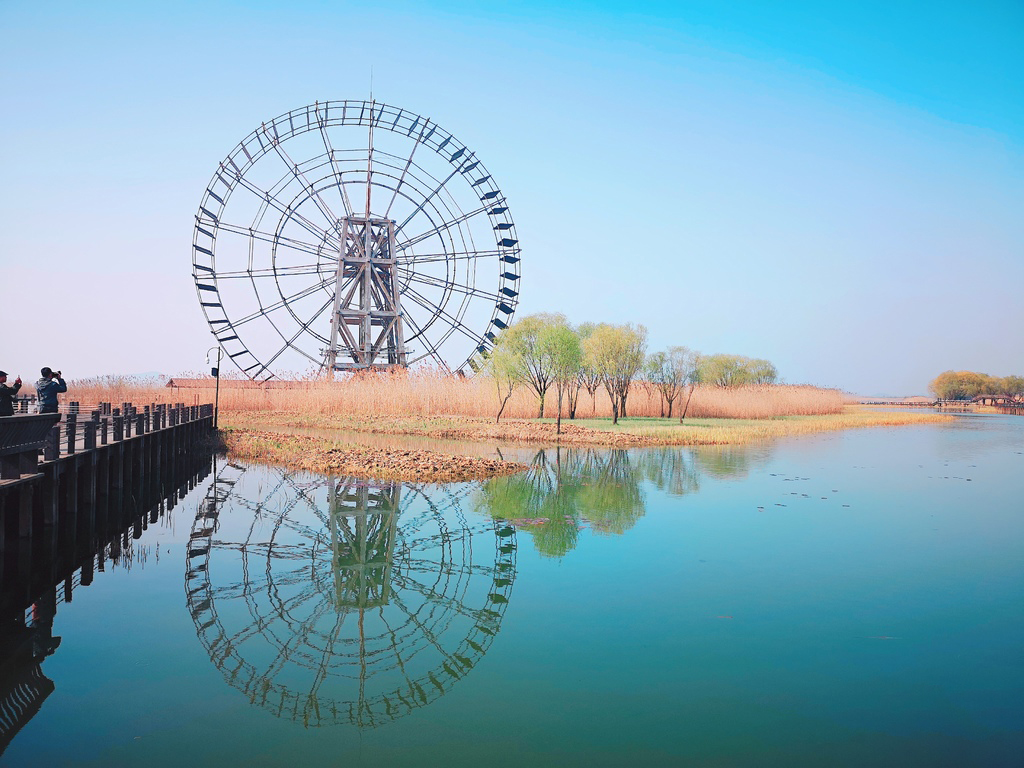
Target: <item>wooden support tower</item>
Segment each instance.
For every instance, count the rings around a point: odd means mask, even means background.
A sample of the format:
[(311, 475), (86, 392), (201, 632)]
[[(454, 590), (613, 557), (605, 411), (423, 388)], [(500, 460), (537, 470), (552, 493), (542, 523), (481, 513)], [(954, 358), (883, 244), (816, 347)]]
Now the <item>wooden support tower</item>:
[(329, 375), (339, 371), (396, 366), (405, 366), (407, 362), (398, 281), (396, 271), (395, 222), (391, 220), (365, 217), (346, 217), (342, 219), (341, 243), (335, 285), (335, 299), (331, 325), (330, 342), (325, 354), (325, 366)]

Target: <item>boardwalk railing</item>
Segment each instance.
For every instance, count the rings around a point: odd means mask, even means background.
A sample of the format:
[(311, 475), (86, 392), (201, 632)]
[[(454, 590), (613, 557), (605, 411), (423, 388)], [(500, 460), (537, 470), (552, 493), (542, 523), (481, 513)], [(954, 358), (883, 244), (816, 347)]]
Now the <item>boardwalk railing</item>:
[(41, 414), (12, 417), (0, 417), (0, 480), (15, 480), (26, 474), (35, 474), (37, 470), (39, 452), (56, 426), (60, 414)]
[(173, 463), (208, 438), (213, 432), (213, 405), (153, 404), (139, 408), (130, 403), (101, 403), (86, 413), (71, 402), (63, 415), (18, 415), (0, 418), (0, 464), (4, 470), (0, 479), (0, 547), (7, 536), (31, 537), (34, 528), (56, 525), (58, 514), (76, 515), (79, 507), (90, 508), (98, 496), (125, 488), (136, 491), (136, 498), (141, 497), (142, 486), (160, 474), (164, 464)]

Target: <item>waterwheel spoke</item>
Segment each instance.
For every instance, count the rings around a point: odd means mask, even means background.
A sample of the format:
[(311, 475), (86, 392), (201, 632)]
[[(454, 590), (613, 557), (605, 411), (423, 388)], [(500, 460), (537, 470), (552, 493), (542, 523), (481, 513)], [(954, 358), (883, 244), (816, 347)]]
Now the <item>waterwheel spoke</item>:
[[(293, 349), (295, 340), (308, 331), (313, 322), (317, 320), (334, 302), (334, 298), (330, 297), (313, 315), (309, 320), (304, 323), (300, 323), (299, 329), (289, 338), (285, 339), (284, 335), (277, 331), (286, 342), (274, 355), (267, 359), (264, 365), (269, 366), (274, 363), (277, 359), (289, 349)], [(305, 355), (315, 362), (315, 358)]]
[(454, 330), (458, 330), (464, 335), (472, 341), (477, 342), (481, 341), (481, 336), (477, 334), (459, 320), (452, 316), (442, 308), (434, 306), (424, 297), (412, 288), (407, 288), (404, 295), (406, 295), (426, 310), (432, 312), (442, 319)]
[[(285, 267), (277, 267), (218, 272), (216, 280), (242, 278), (270, 278), (304, 276), (323, 273), (321, 266), (316, 264), (310, 264)], [(336, 270), (331, 269), (332, 273)]]
[(298, 165), (288, 156), (286, 151), (282, 146), (276, 131), (272, 136), (264, 124), (263, 132), (278, 156), (293, 176), (311, 195), (315, 205), (328, 222), (334, 223), (339, 219), (322, 198), (312, 182), (307, 178)]
[(481, 298), (496, 302), (502, 299), (500, 294), (488, 292), (455, 282), (405, 269), (398, 269), (398, 273), (409, 280), (430, 287), (436, 287), (461, 293), (473, 298)]
[(416, 151), (419, 146), (427, 127), (429, 124), (429, 119), (425, 122), (413, 144), (413, 147), (394, 188), (392, 196), (386, 209), (383, 216), (385, 219), (388, 217), (406, 177), (406, 175), (411, 165)]
[(327, 152), (327, 155), (336, 179), (346, 217), (351, 217), (353, 214), (353, 209), (345, 185), (342, 172), (337, 165), (334, 150), (326, 130), (326, 119), (321, 119), (318, 105), (315, 109), (317, 124), (321, 138)]
[(417, 359), (421, 359), (429, 355), (438, 366), (444, 371), (448, 371), (448, 366), (440, 356), (436, 347), (432, 345), (424, 330), (420, 327), (418, 323), (408, 312), (403, 312), (403, 319), (412, 327), (415, 332), (412, 336), (407, 339), (407, 344), (415, 340), (424, 344), (427, 348), (424, 354), (420, 355)]
[(320, 258), (337, 260), (337, 251), (333, 248), (326, 248), (322, 245), (317, 245), (291, 237), (286, 237), (280, 234), (267, 232), (256, 228), (238, 225), (221, 220), (214, 226), (215, 230), (238, 235), (293, 250)]
[(337, 247), (337, 241), (330, 232), (320, 227), (294, 209), (282, 203), (268, 191), (263, 189), (239, 174), (236, 177), (240, 185), (267, 206), (273, 208), (289, 220), (294, 221), (300, 226), (319, 240), (330, 240)]
[(397, 244), (397, 249), (401, 251), (415, 244), (452, 227), (465, 222), (474, 217), (489, 210), (493, 209), (495, 203), (491, 202), (488, 205), (482, 206), (449, 221), (445, 221), (438, 225), (422, 233), (404, 240)]
[(334, 280), (333, 275), (329, 280), (325, 280), (281, 299), (250, 314), (237, 321), (232, 321), (232, 326), (236, 328), (284, 307), (286, 304), (297, 301), (322, 289)]
[(410, 266), (422, 263), (444, 262), (464, 260), (469, 261), (492, 257), (498, 257), (502, 255), (501, 251), (495, 250), (456, 251), (421, 254), (412, 254), (399, 256), (395, 260), (400, 264)]
[(412, 213), (408, 215), (404, 221), (395, 228), (396, 237), (413, 218), (422, 211), (431, 200), (446, 187), (449, 182), (460, 172), (460, 168), (456, 168), (419, 203)]

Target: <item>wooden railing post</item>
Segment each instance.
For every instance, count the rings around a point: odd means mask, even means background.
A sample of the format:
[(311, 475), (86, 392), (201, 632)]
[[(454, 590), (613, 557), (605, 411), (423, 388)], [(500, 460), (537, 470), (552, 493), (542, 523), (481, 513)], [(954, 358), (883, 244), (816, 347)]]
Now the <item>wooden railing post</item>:
[(59, 448), (61, 430), (59, 425), (54, 425), (51, 429), (47, 437), (44, 447), (44, 461), (51, 461), (56, 460), (59, 456)]
[(71, 413), (67, 414), (66, 429), (67, 447), (66, 454), (74, 454), (76, 450), (77, 424), (77, 418), (75, 413)]

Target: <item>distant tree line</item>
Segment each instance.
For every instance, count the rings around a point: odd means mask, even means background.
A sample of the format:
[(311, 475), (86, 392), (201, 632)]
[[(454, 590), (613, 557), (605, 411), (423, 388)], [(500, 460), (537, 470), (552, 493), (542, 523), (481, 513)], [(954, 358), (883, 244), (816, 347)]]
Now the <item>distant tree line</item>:
[(776, 384), (778, 379), (777, 369), (769, 361), (725, 354), (703, 355), (680, 345), (647, 355), (647, 328), (638, 324), (585, 323), (573, 327), (562, 313), (538, 313), (519, 320), (499, 335), (486, 361), (486, 369), (496, 383), (499, 405), (496, 422), (500, 417), (515, 389), (520, 386), (528, 387), (538, 398), (538, 418), (544, 418), (546, 398), (553, 388), (557, 402), (556, 430), (560, 433), (563, 404), (567, 406), (569, 419), (575, 418), (579, 397), (585, 390), (595, 403), (597, 391), (603, 387), (611, 402), (613, 423), (626, 416), (628, 397), (632, 384), (638, 381), (657, 390), (670, 419), (676, 402), (685, 393), (680, 420), (684, 419), (694, 388), (699, 385), (730, 387)]
[(1006, 396), (1018, 400), (1024, 399), (1024, 377), (1014, 375), (1003, 377), (997, 377), (982, 373), (966, 371), (954, 371), (950, 370), (939, 375), (929, 385), (930, 390), (940, 400), (969, 400), (982, 395)]

